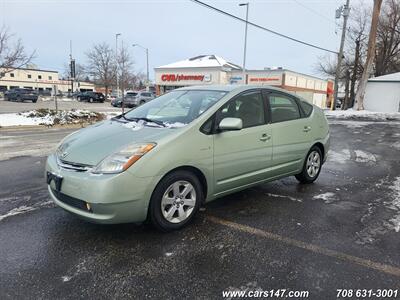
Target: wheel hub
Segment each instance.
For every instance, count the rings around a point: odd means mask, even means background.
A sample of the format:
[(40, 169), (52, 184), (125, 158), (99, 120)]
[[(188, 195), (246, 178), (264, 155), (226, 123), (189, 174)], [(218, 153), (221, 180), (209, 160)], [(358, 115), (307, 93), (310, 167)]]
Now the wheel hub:
[(177, 181), (169, 186), (166, 190), (161, 201), (161, 210), (163, 215), (166, 220), (172, 223), (178, 223), (182, 222), (188, 218), (191, 214), (194, 209), (196, 202), (196, 192), (193, 186), (190, 182), (186, 181)]

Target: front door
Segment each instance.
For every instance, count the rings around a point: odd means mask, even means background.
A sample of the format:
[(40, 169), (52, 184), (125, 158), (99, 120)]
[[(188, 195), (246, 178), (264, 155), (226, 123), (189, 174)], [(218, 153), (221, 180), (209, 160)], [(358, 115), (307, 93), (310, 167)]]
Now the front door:
[(266, 111), (263, 96), (260, 90), (248, 91), (235, 97), (221, 108), (217, 113), (216, 118), (216, 125), (224, 118), (231, 117), (242, 119), (243, 127), (241, 130), (233, 131), (225, 131), (214, 134), (214, 164), (215, 194), (220, 194), (266, 179), (272, 162), (272, 132), (271, 125), (266, 123)]

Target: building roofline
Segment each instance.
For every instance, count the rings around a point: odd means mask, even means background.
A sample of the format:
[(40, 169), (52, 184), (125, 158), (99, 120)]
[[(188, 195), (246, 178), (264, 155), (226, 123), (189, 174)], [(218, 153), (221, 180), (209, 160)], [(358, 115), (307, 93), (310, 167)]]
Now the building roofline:
[(20, 70), (33, 71), (44, 72), (59, 73), (58, 71), (48, 70), (43, 69), (27, 68), (20, 67), (20, 68), (0, 68), (3, 69), (9, 70), (11, 69), (11, 71), (14, 70)]

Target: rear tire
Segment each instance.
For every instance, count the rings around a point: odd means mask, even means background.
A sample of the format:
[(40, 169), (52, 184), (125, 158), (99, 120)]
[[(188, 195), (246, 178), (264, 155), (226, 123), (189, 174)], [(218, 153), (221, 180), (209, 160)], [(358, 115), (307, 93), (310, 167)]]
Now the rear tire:
[(181, 229), (191, 222), (198, 211), (204, 197), (200, 181), (195, 175), (190, 172), (181, 170), (173, 172), (165, 176), (157, 185), (152, 195), (149, 207), (149, 218), (152, 224), (158, 229), (165, 232)]
[(319, 147), (315, 146), (313, 146), (309, 151), (304, 162), (303, 168), (301, 173), (295, 175), (296, 179), (301, 183), (308, 184), (313, 183), (318, 177), (320, 173), (323, 159), (322, 158), (322, 153)]

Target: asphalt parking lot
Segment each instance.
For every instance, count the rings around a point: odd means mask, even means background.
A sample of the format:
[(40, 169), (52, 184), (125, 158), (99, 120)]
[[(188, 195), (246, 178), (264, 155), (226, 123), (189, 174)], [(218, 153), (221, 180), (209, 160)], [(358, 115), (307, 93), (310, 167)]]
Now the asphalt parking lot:
[(48, 196), (44, 175), (45, 156), (72, 129), (12, 130), (0, 129), (0, 299), (34, 298), (47, 299), (105, 298), (221, 299), (223, 290), (259, 290), (284, 289), (309, 291), (309, 299), (336, 299), (337, 289), (399, 289), (398, 298), (400, 291), (400, 122), (331, 121), (331, 152), (318, 180), (313, 185), (301, 185), (293, 178), (288, 178), (249, 189), (214, 201), (198, 214), (193, 224), (184, 230), (163, 234), (146, 225), (95, 225), (82, 221), (53, 205)]
[[(15, 113), (37, 109), (45, 108), (46, 109), (55, 109), (55, 101), (51, 98), (39, 99), (37, 103), (33, 103), (29, 101), (19, 102), (9, 101), (5, 101), (1, 97), (0, 101), (1, 109), (1, 113)], [(115, 108), (111, 106), (110, 102), (98, 103), (91, 103), (84, 101), (80, 102), (72, 99), (67, 98), (58, 99), (58, 109), (62, 110), (79, 109), (85, 109), (97, 112), (114, 111), (121, 111), (121, 108)]]

